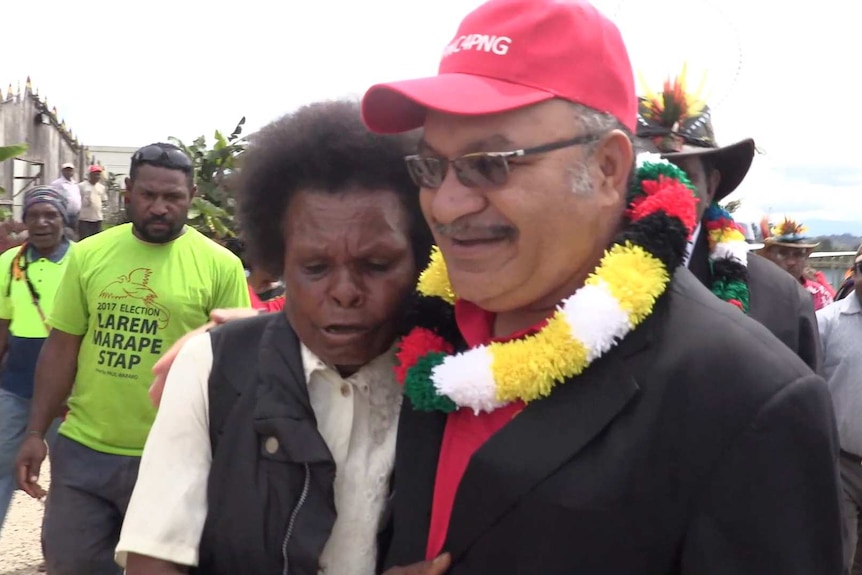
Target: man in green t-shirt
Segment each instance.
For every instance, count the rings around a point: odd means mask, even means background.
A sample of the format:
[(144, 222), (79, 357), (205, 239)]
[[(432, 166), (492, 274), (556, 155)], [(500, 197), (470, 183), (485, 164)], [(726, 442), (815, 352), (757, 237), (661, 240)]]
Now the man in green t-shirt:
[(239, 258), (185, 224), (190, 203), (195, 193), (192, 161), (176, 146), (159, 143), (143, 147), (134, 154), (126, 184), (131, 223), (115, 227), (80, 242), (70, 258), (48, 321), (53, 329), (42, 350), (36, 370), (34, 397), (27, 438), (20, 449), (16, 465), (19, 485), (34, 498), (44, 495), (37, 481), (41, 464), (46, 456), (44, 433), (66, 397), (70, 409), (52, 453), (51, 485), (42, 532), (47, 571), (53, 575), (108, 574), (123, 572), (112, 560), (125, 510), (133, 489), (140, 457), (156, 411), (148, 397), (154, 363), (180, 336), (206, 322), (212, 309), (250, 306), (244, 271)]

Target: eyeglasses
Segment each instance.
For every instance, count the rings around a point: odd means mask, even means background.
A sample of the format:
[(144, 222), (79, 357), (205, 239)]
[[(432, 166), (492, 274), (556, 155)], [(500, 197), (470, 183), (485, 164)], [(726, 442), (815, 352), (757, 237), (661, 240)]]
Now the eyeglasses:
[(860, 262), (855, 262), (853, 267), (856, 274), (858, 275), (862, 275), (862, 261), (858, 261)]
[(420, 188), (438, 189), (442, 184), (451, 165), (460, 183), (468, 187), (497, 187), (506, 183), (511, 169), (508, 159), (549, 152), (569, 147), (591, 143), (599, 139), (599, 135), (590, 134), (563, 141), (556, 142), (535, 147), (505, 152), (481, 152), (467, 154), (451, 160), (443, 157), (419, 154), (407, 156), (405, 161), (412, 179)]
[(192, 168), (192, 163), (189, 157), (185, 153), (178, 149), (172, 148), (164, 148), (156, 144), (151, 144), (136, 151), (133, 155), (131, 161), (133, 165), (143, 162), (162, 163), (166, 163), (177, 168), (185, 170)]

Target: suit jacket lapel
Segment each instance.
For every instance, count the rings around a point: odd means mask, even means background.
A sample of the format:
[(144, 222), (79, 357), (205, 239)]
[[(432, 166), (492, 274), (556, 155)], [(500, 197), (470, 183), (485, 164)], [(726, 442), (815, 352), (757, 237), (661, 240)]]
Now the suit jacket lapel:
[(430, 520), (440, 448), (447, 419), (444, 413), (415, 411), (407, 398), (402, 404), (396, 447), (394, 478), (394, 506), (395, 526), (390, 553), (386, 561), (387, 566), (408, 564), (425, 558), (430, 525)]
[(605, 357), (599, 360), (581, 375), (558, 387), (551, 396), (531, 403), (473, 455), (458, 489), (444, 549), (452, 553), (455, 560), (460, 555), (526, 493), (590, 443), (635, 397), (639, 389), (634, 375), (639, 367), (643, 369), (642, 352), (651, 337), (655, 314)]

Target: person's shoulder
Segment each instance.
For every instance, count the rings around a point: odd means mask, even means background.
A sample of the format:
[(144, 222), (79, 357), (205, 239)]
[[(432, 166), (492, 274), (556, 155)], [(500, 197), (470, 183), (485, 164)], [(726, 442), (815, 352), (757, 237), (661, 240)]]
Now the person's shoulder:
[(237, 339), (241, 340), (255, 334), (261, 334), (272, 326), (277, 326), (287, 323), (283, 313), (260, 313), (253, 316), (234, 320), (218, 325), (209, 332), (215, 340), (222, 339)]
[(836, 301), (816, 311), (816, 315), (818, 322), (826, 322), (835, 320), (845, 313), (859, 307), (859, 299), (852, 293), (845, 298)]
[(75, 243), (76, 257), (85, 257), (95, 253), (101, 255), (107, 250), (119, 249), (123, 250), (127, 242), (133, 240), (132, 227), (131, 222), (110, 227), (98, 233), (83, 239)]
[(191, 249), (195, 250), (198, 255), (209, 257), (215, 260), (233, 262), (238, 259), (234, 253), (219, 243), (208, 237), (190, 226), (187, 226), (184, 233), (184, 237), (187, 246)]
[(811, 374), (810, 368), (793, 352), (760, 323), (747, 316), (739, 309), (719, 299), (701, 285), (688, 271), (675, 274), (667, 326), (669, 337), (679, 353), (695, 358), (706, 379), (718, 378), (723, 381), (722, 385), (741, 386), (751, 390), (774, 391), (779, 387)]
[(132, 224), (120, 224), (73, 243), (73, 247), (76, 259), (81, 260), (92, 258), (102, 259), (109, 258), (116, 253), (125, 253), (130, 241), (134, 239), (132, 232)]
[(278, 346), (298, 345), (298, 340), (292, 328), (283, 313), (262, 313), (257, 315), (227, 322), (210, 330), (211, 342), (214, 357), (224, 360), (236, 357), (245, 357), (249, 351), (257, 352), (263, 339), (278, 341)]
[(0, 266), (11, 263), (11, 260), (19, 253), (21, 249), (21, 245), (17, 245), (9, 248), (0, 254)]
[(798, 282), (787, 272), (771, 261), (757, 254), (749, 253), (747, 269), (751, 288), (769, 292), (775, 296), (807, 297)]
[(789, 348), (761, 324), (746, 315), (738, 308), (716, 297), (685, 269), (675, 275), (667, 303), (658, 323), (654, 355), (650, 365), (641, 376), (645, 393), (659, 395), (674, 417), (690, 425), (690, 434), (705, 434), (698, 442), (724, 444), (753, 424), (766, 407), (791, 396), (820, 401), (828, 392), (825, 382)]

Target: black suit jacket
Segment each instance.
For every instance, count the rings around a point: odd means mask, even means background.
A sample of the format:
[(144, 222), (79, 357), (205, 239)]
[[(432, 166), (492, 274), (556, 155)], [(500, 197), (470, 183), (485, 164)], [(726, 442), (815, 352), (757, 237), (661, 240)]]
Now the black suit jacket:
[[(812, 297), (791, 275), (770, 261), (756, 254), (750, 253), (748, 257), (748, 268), (750, 296), (750, 306), (749, 315), (763, 325), (794, 352), (817, 373), (822, 374), (822, 353)], [(707, 288), (713, 281), (709, 260), (708, 241), (706, 233), (701, 233), (695, 244), (689, 265), (689, 269)]]
[[(839, 575), (842, 565), (837, 439), (830, 397), (823, 381), (763, 327), (708, 292), (687, 270), (681, 269), (650, 319), (580, 376), (556, 388), (550, 396), (532, 403), (474, 453), (457, 492), (445, 547), (455, 558), (450, 575), (642, 575), (667, 574), (706, 575)], [(440, 414), (415, 412), (405, 400), (400, 420), (395, 469), (394, 535), (386, 565), (405, 565), (424, 559), (436, 469), (446, 417)]]

